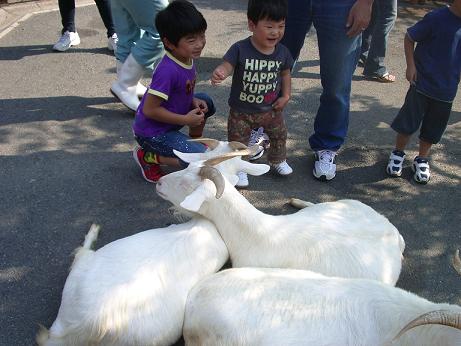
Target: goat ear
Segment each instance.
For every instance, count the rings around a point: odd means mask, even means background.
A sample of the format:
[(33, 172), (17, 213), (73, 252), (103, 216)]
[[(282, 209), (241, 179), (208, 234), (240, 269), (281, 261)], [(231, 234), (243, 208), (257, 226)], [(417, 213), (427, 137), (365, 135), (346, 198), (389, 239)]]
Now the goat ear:
[[(215, 189), (214, 188), (214, 184), (210, 181), (203, 181), (201, 185), (196, 188), (192, 193), (185, 198), (183, 202), (180, 203), (180, 206), (185, 209), (192, 212), (198, 212), (201, 206), (204, 201), (210, 198), (214, 198)], [(213, 188), (209, 187), (213, 184)]]
[(173, 150), (174, 154), (181, 160), (188, 163), (204, 160), (204, 153), (183, 153), (174, 149)]
[(262, 175), (268, 172), (270, 168), (270, 166), (266, 164), (257, 164), (251, 163), (247, 161), (241, 160), (239, 170), (247, 173), (251, 175), (256, 176)]

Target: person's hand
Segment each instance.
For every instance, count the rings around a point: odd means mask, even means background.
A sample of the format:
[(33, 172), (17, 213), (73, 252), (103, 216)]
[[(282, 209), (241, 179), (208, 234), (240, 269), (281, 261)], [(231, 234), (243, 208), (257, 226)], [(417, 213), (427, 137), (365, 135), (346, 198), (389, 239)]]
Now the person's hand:
[(200, 108), (203, 113), (207, 113), (208, 111), (207, 103), (204, 100), (196, 98), (193, 98), (192, 104), (194, 108)]
[(199, 107), (193, 109), (186, 114), (185, 119), (186, 125), (191, 126), (197, 126), (201, 124), (204, 120), (204, 114)]
[(346, 25), (348, 29), (346, 35), (350, 38), (360, 34), (362, 32), (368, 27), (371, 17), (372, 1), (368, 0), (357, 0), (350, 10)]
[(411, 83), (409, 84), (413, 84), (416, 82), (417, 78), (417, 71), (415, 66), (414, 64), (412, 65), (408, 65), (406, 69), (406, 79)]
[(226, 74), (226, 70), (221, 66), (219, 66), (213, 71), (211, 79), (211, 84), (215, 86), (215, 85), (219, 84), (227, 78)]
[(281, 96), (273, 103), (272, 108), (277, 111), (281, 111), (285, 107), (289, 100), (289, 97), (285, 96)]

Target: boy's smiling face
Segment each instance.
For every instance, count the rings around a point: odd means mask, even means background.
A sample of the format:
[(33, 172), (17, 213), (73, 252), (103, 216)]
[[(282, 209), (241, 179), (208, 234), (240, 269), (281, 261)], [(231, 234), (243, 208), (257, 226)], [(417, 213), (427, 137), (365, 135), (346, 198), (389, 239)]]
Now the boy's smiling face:
[(249, 30), (253, 33), (252, 37), (252, 41), (255, 46), (259, 49), (264, 51), (271, 50), (279, 43), (282, 38), (284, 34), (285, 28), (285, 20), (276, 21), (265, 18), (260, 20), (255, 24), (253, 21), (249, 20), (248, 23)]
[(174, 45), (167, 40), (166, 39), (164, 43), (174, 57), (180, 61), (184, 63), (189, 64), (193, 58), (194, 59), (199, 58), (204, 47), (206, 43), (206, 39), (205, 32), (200, 33), (187, 35), (183, 37), (178, 41), (177, 45)]

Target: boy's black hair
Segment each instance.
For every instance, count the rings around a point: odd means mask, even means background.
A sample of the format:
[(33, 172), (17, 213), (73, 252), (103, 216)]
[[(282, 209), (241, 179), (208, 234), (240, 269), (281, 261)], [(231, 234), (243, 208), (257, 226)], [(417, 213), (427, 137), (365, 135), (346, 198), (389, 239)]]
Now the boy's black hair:
[(180, 39), (190, 34), (195, 34), (205, 32), (207, 28), (207, 23), (204, 17), (196, 8), (193, 4), (185, 0), (176, 0), (171, 2), (168, 6), (157, 14), (155, 20), (155, 25), (162, 40), (165, 38), (170, 42), (176, 46)]
[(286, 0), (249, 0), (248, 2), (247, 15), (248, 19), (257, 24), (259, 20), (266, 19), (275, 21), (279, 21), (283, 20), (287, 17), (288, 7)]

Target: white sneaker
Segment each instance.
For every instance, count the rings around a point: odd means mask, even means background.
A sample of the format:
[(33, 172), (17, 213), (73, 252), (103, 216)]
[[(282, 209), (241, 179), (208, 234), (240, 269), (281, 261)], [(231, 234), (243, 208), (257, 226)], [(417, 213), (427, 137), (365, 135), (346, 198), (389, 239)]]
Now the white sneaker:
[(249, 186), (248, 176), (247, 173), (243, 172), (238, 172), (237, 175), (239, 179), (236, 185), (236, 187), (245, 188)]
[(315, 160), (313, 172), (314, 177), (320, 180), (325, 181), (331, 180), (335, 177), (336, 173), (336, 167), (335, 160), (336, 152), (329, 150), (322, 150), (315, 152)]
[(414, 160), (412, 165), (412, 169), (414, 173), (413, 177), (416, 182), (422, 184), (427, 184), (430, 179), (430, 169), (429, 162), (427, 159), (416, 156)]
[(110, 37), (108, 39), (108, 49), (115, 52), (117, 49), (118, 37), (116, 33), (115, 33)]
[(405, 153), (402, 151), (397, 150), (393, 150), (390, 155), (389, 158), (388, 164), (386, 168), (386, 171), (389, 176), (396, 177), (400, 177), (402, 174), (403, 168), (403, 164), (405, 157)]
[(287, 160), (285, 160), (281, 162), (276, 164), (270, 164), (271, 167), (280, 175), (285, 176), (290, 174), (294, 171), (293, 170), (288, 164), (286, 161)]
[(59, 51), (63, 52), (68, 50), (71, 47), (80, 44), (80, 38), (77, 32), (72, 32), (66, 31), (60, 38), (57, 43), (53, 46), (53, 50)]

